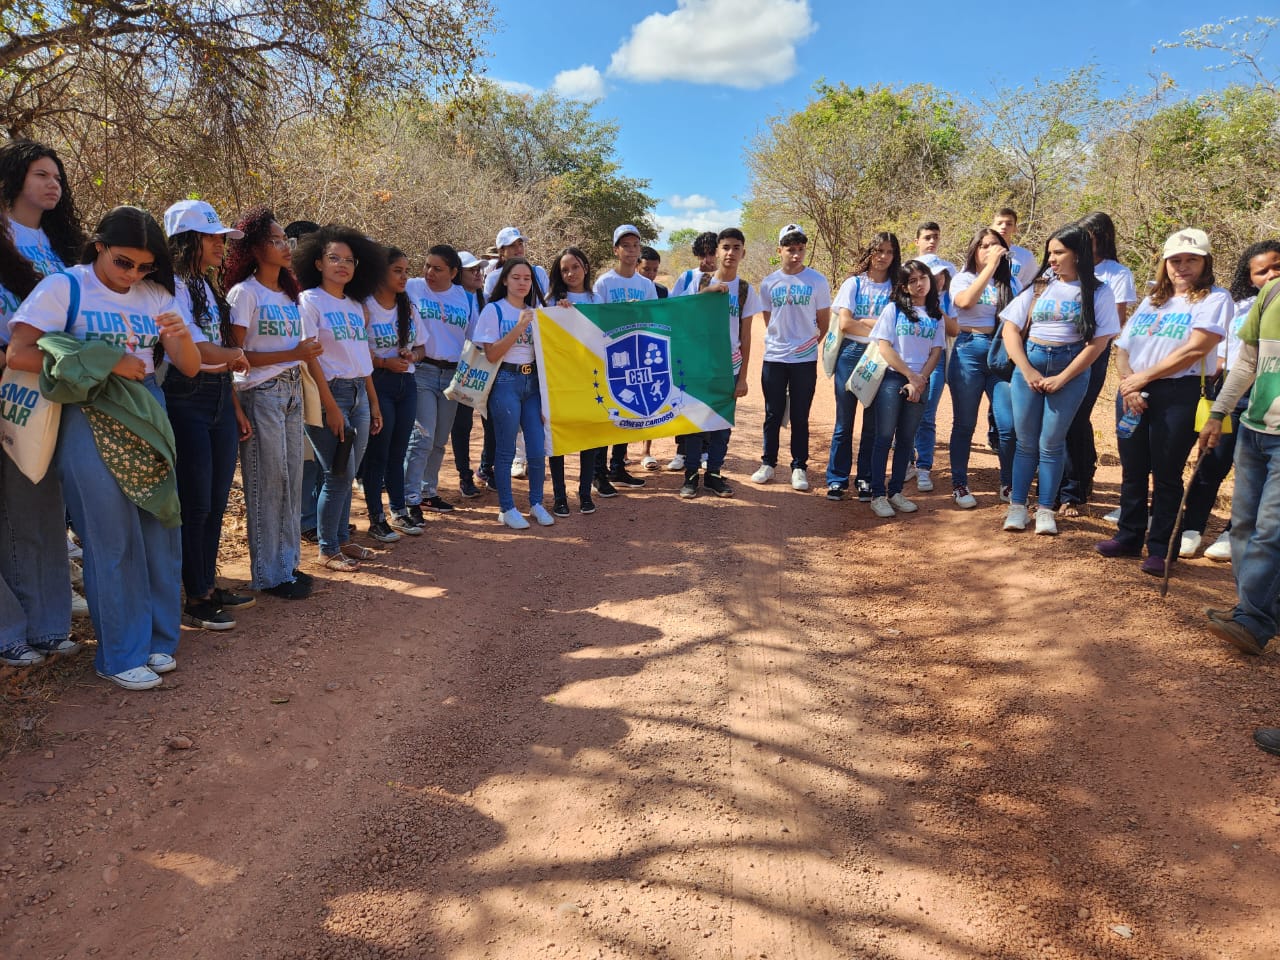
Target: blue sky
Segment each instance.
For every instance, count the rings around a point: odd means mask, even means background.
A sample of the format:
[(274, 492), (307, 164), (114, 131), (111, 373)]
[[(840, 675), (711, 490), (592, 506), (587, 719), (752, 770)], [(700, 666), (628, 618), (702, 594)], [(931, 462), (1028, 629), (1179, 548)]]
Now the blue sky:
[(1129, 87), (1148, 88), (1154, 76), (1168, 73), (1182, 90), (1194, 94), (1248, 75), (1207, 71), (1222, 55), (1184, 50), (1153, 50), (1160, 40), (1177, 41), (1181, 32), (1226, 16), (1252, 16), (1264, 10), (1231, 8), (1201, 1), (1081, 0), (1071, 4), (973, 3), (969, 14), (959, 5), (870, 4), (856, 0), (666, 0), (625, 5), (574, 0), (496, 0), (498, 27), (488, 40), (487, 76), (515, 89), (550, 90), (582, 100), (597, 98), (596, 116), (619, 122), (618, 152), (626, 175), (648, 179), (664, 229), (733, 225), (749, 187), (742, 150), (770, 117), (804, 107), (818, 78), (855, 85), (929, 83), (969, 99), (988, 98), (999, 88), (1029, 85), (1038, 77), (1052, 80), (1092, 61), (1106, 81), (1104, 93), (1116, 96)]

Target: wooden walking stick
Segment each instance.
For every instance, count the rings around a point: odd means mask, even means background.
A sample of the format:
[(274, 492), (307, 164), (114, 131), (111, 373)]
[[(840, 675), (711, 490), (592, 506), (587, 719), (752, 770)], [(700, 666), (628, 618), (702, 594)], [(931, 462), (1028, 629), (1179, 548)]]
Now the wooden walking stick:
[(1203, 460), (1204, 450), (1199, 447), (1190, 479), (1185, 485), (1173, 532), (1174, 538), (1179, 538), (1179, 543), (1171, 539), (1165, 561), (1165, 566), (1159, 595), (1164, 598), (1167, 594), (1171, 569), (1180, 552), (1180, 532), (1185, 513), (1188, 496), (1197, 476)]

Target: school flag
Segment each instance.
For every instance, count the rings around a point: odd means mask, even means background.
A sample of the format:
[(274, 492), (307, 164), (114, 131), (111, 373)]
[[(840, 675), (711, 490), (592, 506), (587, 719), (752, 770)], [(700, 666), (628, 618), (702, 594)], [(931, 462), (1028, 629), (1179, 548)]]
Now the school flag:
[(620, 443), (731, 428), (734, 422), (735, 404), (727, 293), (706, 293), (662, 300), (538, 309), (534, 340), (540, 375), (543, 412), (547, 422), (552, 456)]

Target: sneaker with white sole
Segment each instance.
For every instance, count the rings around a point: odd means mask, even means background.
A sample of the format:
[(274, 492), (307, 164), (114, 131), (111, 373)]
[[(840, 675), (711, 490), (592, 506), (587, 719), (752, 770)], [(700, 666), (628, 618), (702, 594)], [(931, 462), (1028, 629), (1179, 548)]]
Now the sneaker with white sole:
[(9, 666), (19, 668), (26, 668), (36, 666), (45, 662), (46, 657), (25, 642), (20, 642), (12, 646), (0, 651), (0, 663)]
[(871, 486), (866, 480), (855, 480), (855, 485), (859, 502), (870, 503), (873, 498)]
[(804, 468), (793, 468), (791, 476), (791, 484), (793, 488), (798, 491), (807, 491), (811, 488)]
[(99, 677), (110, 680), (124, 689), (138, 691), (152, 689), (159, 686), (163, 683), (162, 678), (151, 669), (145, 666), (129, 669), (113, 675), (109, 675), (96, 670), (95, 671)]
[(423, 528), (420, 524), (416, 523), (407, 511), (393, 512), (387, 519), (388, 526), (393, 530), (403, 535), (414, 536), (419, 536), (423, 534)]
[(369, 535), (378, 542), (387, 543), (392, 543), (397, 542), (402, 538), (400, 533), (392, 528), (386, 520), (378, 520), (371, 522), (369, 529)]
[(530, 526), (529, 522), (524, 518), (516, 508), (515, 508), (498, 513), (498, 522), (513, 529), (519, 530), (528, 529)]
[(154, 653), (149, 656), (147, 663), (148, 668), (157, 674), (161, 674), (173, 671), (177, 668), (176, 658), (171, 655), (162, 653)]
[(975, 498), (966, 486), (958, 486), (953, 489), (953, 496), (956, 506), (962, 509), (973, 509), (977, 507), (977, 502)]
[(917, 476), (918, 470), (915, 463), (910, 463), (904, 476), (904, 481), (909, 481), (913, 479)]
[(763, 464), (753, 473), (750, 479), (757, 484), (764, 484), (772, 481), (775, 475), (775, 468), (767, 464)]
[(918, 510), (918, 506), (908, 499), (900, 492), (889, 498), (889, 502), (896, 511), (904, 513), (912, 513)]
[(1191, 530), (1185, 530), (1181, 536), (1178, 556), (1181, 558), (1193, 558), (1196, 554), (1201, 546), (1202, 536), (1200, 532)]
[(77, 652), (82, 648), (81, 644), (66, 637), (45, 642), (33, 641), (29, 646), (39, 654), (46, 656), (68, 656)]
[(541, 503), (531, 506), (529, 514), (540, 526), (551, 526), (555, 524), (555, 518), (546, 509)]
[(510, 472), (511, 477), (515, 479), (521, 479), (526, 477), (527, 469), (526, 461), (518, 458), (513, 461)]
[(896, 512), (887, 497), (882, 496), (873, 498), (870, 502), (871, 511), (878, 517), (883, 518), (891, 518), (895, 516)]
[(1122, 512), (1118, 506), (1116, 509), (1106, 514), (1103, 518), (1107, 521), (1118, 524)]
[(655, 471), (659, 469), (659, 464), (657, 459), (650, 455), (645, 455), (641, 460), (640, 465), (642, 469), (649, 471)]
[(1026, 530), (1029, 518), (1027, 507), (1024, 505), (1010, 503), (1003, 526), (1003, 530), (1013, 532)]
[(932, 492), (935, 487), (931, 478), (930, 470), (926, 469), (917, 469), (916, 480), (917, 488), (919, 492)]
[(1011, 486), (1007, 485), (1001, 485), (999, 493), (999, 497), (1000, 502), (1011, 503)]
[(1056, 522), (1056, 516), (1053, 510), (1042, 507), (1038, 507), (1036, 512), (1035, 519), (1035, 535), (1057, 536), (1058, 532), (1058, 528)]
[(678, 453), (668, 462), (665, 468), (666, 472), (683, 472), (684, 470), (686, 461), (684, 455)]
[(1205, 549), (1204, 556), (1209, 559), (1221, 562), (1231, 560), (1231, 552), (1230, 531), (1224, 531), (1215, 542)]

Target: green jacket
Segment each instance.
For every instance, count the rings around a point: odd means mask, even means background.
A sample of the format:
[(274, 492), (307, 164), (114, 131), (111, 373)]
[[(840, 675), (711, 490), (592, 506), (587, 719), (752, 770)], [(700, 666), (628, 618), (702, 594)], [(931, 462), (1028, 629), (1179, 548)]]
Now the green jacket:
[(111, 375), (111, 371), (122, 355), (118, 347), (104, 342), (80, 341), (70, 334), (55, 332), (42, 335), (37, 344), (45, 355), (39, 386), (43, 395), (53, 402), (79, 405), (89, 421), (100, 456), (126, 496), (139, 507), (154, 515), (166, 527), (178, 527), (182, 521), (174, 467), (176, 453), (174, 437), (166, 412), (143, 383)]

